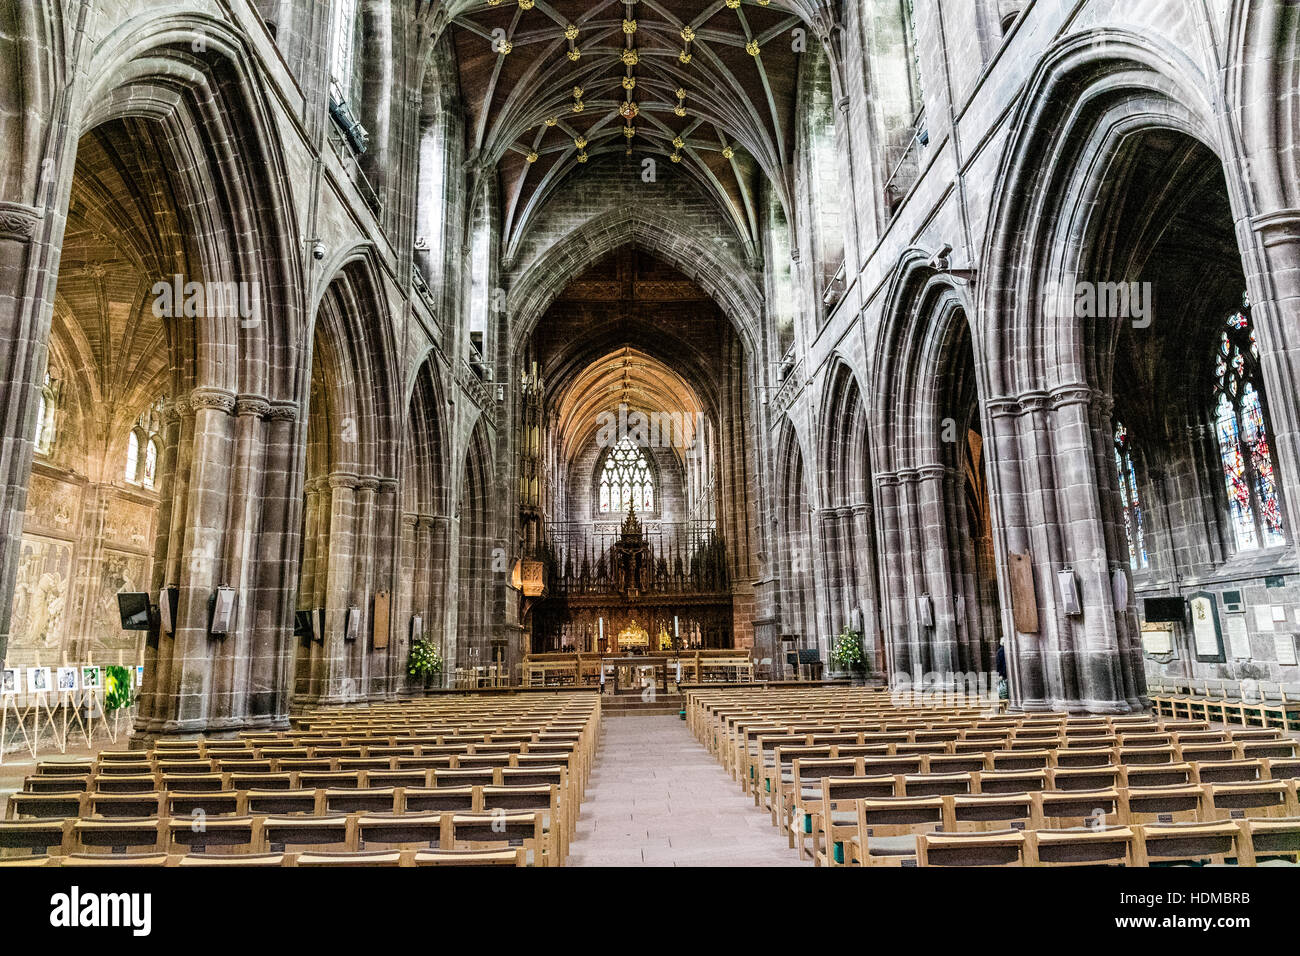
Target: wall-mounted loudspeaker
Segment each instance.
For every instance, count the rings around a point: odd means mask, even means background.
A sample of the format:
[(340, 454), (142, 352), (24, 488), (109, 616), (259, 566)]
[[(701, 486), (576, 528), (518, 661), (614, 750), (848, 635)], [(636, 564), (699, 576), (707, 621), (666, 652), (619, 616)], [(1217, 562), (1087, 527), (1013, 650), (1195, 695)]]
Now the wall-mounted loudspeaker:
[(1059, 592), (1063, 611), (1068, 616), (1076, 616), (1082, 614), (1083, 610), (1077, 580), (1071, 567), (1067, 567), (1057, 572)]

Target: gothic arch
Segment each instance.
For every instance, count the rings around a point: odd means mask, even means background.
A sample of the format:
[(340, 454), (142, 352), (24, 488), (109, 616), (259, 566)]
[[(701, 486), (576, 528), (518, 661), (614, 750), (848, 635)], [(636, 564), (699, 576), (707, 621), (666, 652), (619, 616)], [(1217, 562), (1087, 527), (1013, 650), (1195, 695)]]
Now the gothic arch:
[(829, 636), (819, 632), (819, 618), (816, 599), (812, 525), (811, 527), (812, 489), (805, 456), (793, 422), (788, 418), (782, 418), (773, 461), (775, 472), (774, 522), (775, 538), (773, 549), (778, 587), (779, 617), (782, 635), (793, 634), (799, 637), (802, 646), (817, 647), (824, 660)]
[(983, 506), (982, 406), (966, 290), (949, 276), (935, 272), (923, 251), (911, 248), (902, 255), (892, 281), (874, 353), (882, 358), (872, 371), (872, 419), (881, 566), (892, 571), (881, 587), (885, 594), (882, 608), (892, 672), (954, 674), (963, 680), (989, 674), (997, 638), (996, 574), (992, 560), (988, 508)]
[(821, 557), (826, 566), (826, 581), (838, 583), (831, 586), (824, 629), (830, 635), (850, 626), (863, 636), (863, 645), (878, 667), (884, 667), (884, 647), (878, 612), (878, 589), (868, 409), (857, 374), (843, 358), (837, 357), (827, 378), (820, 416), (819, 457), (822, 510), (819, 529)]
[[(1128, 555), (1119, 551), (1104, 489), (1115, 485), (1109, 438), (1109, 396), (1104, 392), (1117, 322), (1083, 322), (1074, 313), (1075, 282), (1130, 281), (1134, 262), (1112, 254), (1105, 218), (1116, 215), (1113, 184), (1144, 135), (1182, 136), (1218, 153), (1218, 137), (1206, 83), (1188, 57), (1121, 30), (1097, 29), (1064, 39), (1043, 58), (1016, 111), (994, 197), (984, 264), (976, 345), (989, 383), (986, 414), (995, 547), (1000, 567), (1011, 552), (1031, 556), (1040, 634), (1022, 639), (1004, 612), (1013, 660), (1012, 693), (1025, 707), (1056, 706), (1119, 712), (1143, 706), (1144, 683), (1139, 638), (1130, 600), (1117, 604), (1118, 575), (1127, 573)], [(1056, 575), (1072, 568), (1081, 593), (1083, 615), (1067, 615), (1062, 608)], [(1085, 475), (1094, 493), (1065, 493)], [(1003, 608), (1011, 607), (1006, 583), (1001, 586)], [(1036, 461), (1023, 461), (1025, 448), (1033, 448)], [(1147, 229), (1159, 228), (1150, 212)]]
[(757, 321), (763, 313), (763, 293), (746, 268), (739, 263), (721, 258), (709, 244), (683, 232), (678, 223), (642, 209), (622, 210), (603, 218), (598, 225), (576, 228), (554, 243), (519, 275), (512, 277), (508, 299), (508, 312), (512, 318), (512, 354), (517, 354), (546, 310), (573, 278), (611, 252), (626, 244), (650, 252), (679, 269), (709, 293), (736, 328), (748, 355), (758, 355), (756, 343), (762, 340)]
[(493, 565), (495, 501), (494, 457), (485, 422), (480, 418), (475, 424), (469, 438), (460, 472), (457, 507), (459, 552), (458, 575), (460, 583), (457, 617), (452, 633), (456, 636), (443, 648), (449, 667), (460, 666), (471, 667), (487, 665), (491, 658), (491, 642), (494, 635), (494, 590), (491, 583), (496, 576)]

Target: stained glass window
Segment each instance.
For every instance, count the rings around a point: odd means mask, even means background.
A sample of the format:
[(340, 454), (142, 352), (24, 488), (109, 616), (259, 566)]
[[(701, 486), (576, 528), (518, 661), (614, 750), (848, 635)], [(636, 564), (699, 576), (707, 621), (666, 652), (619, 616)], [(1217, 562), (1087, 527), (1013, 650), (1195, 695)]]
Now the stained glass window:
[(1144, 517), (1128, 431), (1122, 423), (1116, 423), (1114, 435), (1114, 453), (1118, 476), (1122, 509), (1132, 569), (1144, 569), (1150, 565), (1145, 543)]
[(1264, 413), (1264, 400), (1258, 380), (1258, 348), (1250, 314), (1249, 301), (1243, 296), (1242, 308), (1228, 317), (1220, 333), (1215, 358), (1214, 421), (1224, 475), (1231, 523), (1238, 551), (1283, 545), (1285, 537), (1270, 440)]
[(600, 513), (623, 513), (633, 508), (640, 513), (654, 510), (654, 477), (644, 451), (629, 438), (625, 437), (609, 451), (600, 470), (598, 496)]

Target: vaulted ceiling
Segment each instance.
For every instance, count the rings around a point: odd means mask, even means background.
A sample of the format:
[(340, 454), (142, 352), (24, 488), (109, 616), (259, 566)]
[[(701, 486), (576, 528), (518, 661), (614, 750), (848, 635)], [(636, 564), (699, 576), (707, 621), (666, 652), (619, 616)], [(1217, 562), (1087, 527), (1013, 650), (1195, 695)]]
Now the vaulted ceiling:
[(696, 179), (728, 215), (742, 238), (752, 240), (757, 230), (757, 187), (765, 175), (783, 196), (787, 193), (800, 49), (821, 42), (797, 12), (796, 0), (464, 0), (450, 3), (451, 35), (467, 110), (467, 143), (471, 158), (499, 173), (502, 234), (508, 245), (524, 231), (530, 217), (555, 188), (589, 164), (628, 158), (640, 166), (646, 158), (677, 165)]

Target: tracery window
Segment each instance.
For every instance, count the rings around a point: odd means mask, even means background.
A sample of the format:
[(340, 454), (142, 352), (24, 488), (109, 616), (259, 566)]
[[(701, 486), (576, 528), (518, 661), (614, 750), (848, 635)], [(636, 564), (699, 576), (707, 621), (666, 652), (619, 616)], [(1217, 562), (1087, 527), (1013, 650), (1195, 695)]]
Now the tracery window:
[(39, 455), (48, 455), (53, 447), (56, 436), (56, 422), (61, 391), (60, 382), (53, 378), (47, 370), (39, 393), (35, 436), (34, 437), (35, 453)]
[(1118, 474), (1120, 494), (1131, 568), (1135, 570), (1144, 569), (1150, 565), (1145, 543), (1144, 515), (1133, 458), (1129, 433), (1123, 423), (1117, 422), (1113, 436), (1115, 461)]
[(337, 101), (348, 104), (352, 99), (355, 69), (358, 10), (357, 0), (333, 0), (332, 12), (333, 16), (332, 30), (333, 42), (330, 61), (331, 79), (331, 92)]
[(1258, 348), (1248, 300), (1244, 295), (1241, 309), (1229, 316), (1220, 332), (1215, 358), (1215, 381), (1213, 413), (1229, 508), (1229, 517), (1238, 551), (1284, 545), (1285, 537), (1278, 489), (1259, 373)]
[(655, 499), (654, 477), (644, 451), (628, 437), (624, 437), (607, 454), (598, 476), (599, 512), (604, 513), (621, 513), (633, 508), (639, 512), (653, 511)]
[(148, 489), (155, 488), (160, 447), (159, 436), (162, 420), (163, 399), (160, 399), (140, 416), (128, 436), (124, 476), (127, 482)]

